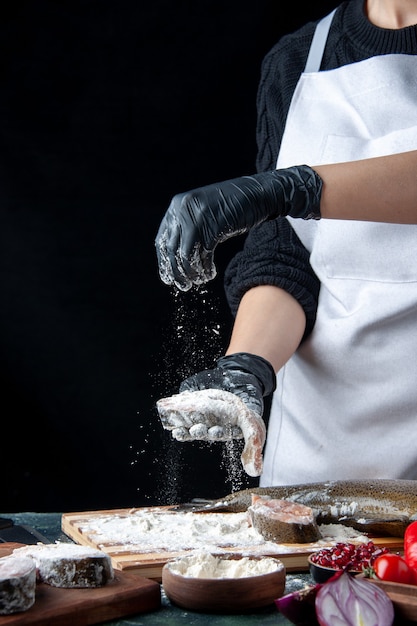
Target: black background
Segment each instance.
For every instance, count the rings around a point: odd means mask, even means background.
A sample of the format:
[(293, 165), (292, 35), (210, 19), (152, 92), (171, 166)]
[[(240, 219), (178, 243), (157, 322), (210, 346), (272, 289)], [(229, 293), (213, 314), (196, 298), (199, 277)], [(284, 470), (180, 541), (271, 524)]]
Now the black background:
[(60, 2), (42, 0), (0, 4), (0, 374), (2, 511), (72, 511), (162, 504), (196, 497), (218, 497), (236, 488), (251, 484), (238, 465), (239, 447), (174, 443), (160, 425), (154, 408), (156, 399), (176, 391), (181, 378), (211, 364), (226, 345), (232, 321), (223, 296), (222, 273), (227, 261), (242, 243), (238, 240), (227, 242), (217, 252), (218, 277), (205, 288), (182, 295), (159, 282), (153, 241), (161, 219), (173, 194), (201, 185), (255, 171), (256, 94), (262, 57), (281, 35), (325, 14), (337, 3), (321, 1), (301, 10), (301, 5), (262, 0), (254, 2), (177, 0), (142, 3), (132, 0), (94, 0)]

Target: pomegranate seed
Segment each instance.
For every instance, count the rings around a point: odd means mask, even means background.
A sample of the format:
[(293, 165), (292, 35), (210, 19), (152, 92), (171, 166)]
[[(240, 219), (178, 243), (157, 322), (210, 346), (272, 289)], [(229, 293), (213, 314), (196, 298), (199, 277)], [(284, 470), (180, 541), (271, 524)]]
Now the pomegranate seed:
[(350, 543), (338, 543), (332, 547), (322, 549), (312, 554), (311, 558), (312, 562), (325, 567), (331, 567), (335, 569), (348, 569), (360, 571), (364, 568), (370, 567), (378, 555), (390, 552), (389, 548), (376, 546), (372, 541), (366, 543), (357, 545)]

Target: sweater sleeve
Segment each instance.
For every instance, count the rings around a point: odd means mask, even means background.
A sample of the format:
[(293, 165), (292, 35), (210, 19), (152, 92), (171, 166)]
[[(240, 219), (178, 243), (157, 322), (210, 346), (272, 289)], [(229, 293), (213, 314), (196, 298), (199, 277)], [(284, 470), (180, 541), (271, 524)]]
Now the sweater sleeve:
[[(309, 261), (309, 254), (286, 219), (279, 219), (263, 223), (249, 232), (243, 248), (230, 262), (225, 273), (226, 298), (235, 316), (240, 301), (246, 291), (258, 285), (271, 284), (282, 288), (295, 297), (305, 311), (307, 322), (305, 337), (311, 332), (315, 322), (320, 285)], [(263, 60), (257, 98), (257, 171), (268, 171), (276, 167), (277, 158), (293, 93), (300, 75), (303, 71), (317, 22), (309, 22), (293, 33), (284, 36), (272, 47)], [(321, 66), (321, 70), (330, 70), (380, 54), (399, 53), (415, 54), (414, 38), (410, 37), (409, 29), (395, 31), (380, 29), (371, 24), (365, 16), (362, 0), (345, 0), (338, 8), (329, 33)]]
[(246, 291), (256, 286), (263, 285), (272, 285), (284, 289), (294, 297), (303, 308), (306, 316), (306, 329), (304, 337), (311, 333), (315, 321), (320, 283), (309, 263), (309, 254), (286, 219), (279, 218), (266, 222), (252, 229), (246, 239), (242, 250), (236, 254), (227, 267), (225, 273), (225, 287), (227, 300), (233, 315), (236, 315), (240, 301)]
[[(282, 288), (292, 295), (303, 308), (307, 320), (305, 338), (311, 331), (315, 322), (319, 290), (319, 281), (309, 264), (309, 253), (302, 243), (289, 223), (286, 219), (279, 218), (264, 223), (250, 231), (246, 239), (242, 250), (237, 253), (226, 268), (224, 284), (228, 303), (234, 316), (236, 314), (240, 301), (247, 290), (260, 285), (272, 285)], [(263, 62), (257, 101), (257, 140), (258, 146), (257, 171), (273, 170), (276, 166), (277, 156), (293, 91), (304, 66), (314, 28), (310, 25), (301, 30), (297, 37), (286, 36), (268, 53)]]

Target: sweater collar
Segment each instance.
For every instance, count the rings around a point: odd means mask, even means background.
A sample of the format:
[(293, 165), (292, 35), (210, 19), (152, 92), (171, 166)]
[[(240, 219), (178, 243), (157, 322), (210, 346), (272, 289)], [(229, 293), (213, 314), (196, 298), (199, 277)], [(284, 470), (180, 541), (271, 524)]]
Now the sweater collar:
[(364, 53), (368, 52), (373, 56), (380, 54), (400, 53), (407, 54), (417, 54), (417, 26), (413, 25), (402, 29), (387, 29), (378, 27), (372, 24), (368, 19), (365, 11), (364, 0), (347, 0), (342, 6), (344, 12), (341, 17), (352, 44), (359, 50), (363, 51)]

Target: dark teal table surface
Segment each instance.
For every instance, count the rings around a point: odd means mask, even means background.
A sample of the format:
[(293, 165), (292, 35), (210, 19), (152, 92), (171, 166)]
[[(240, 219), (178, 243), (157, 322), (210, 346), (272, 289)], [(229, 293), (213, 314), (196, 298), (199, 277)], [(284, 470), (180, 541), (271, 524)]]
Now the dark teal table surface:
[[(161, 596), (162, 604), (159, 610), (127, 617), (123, 619), (114, 620), (105, 623), (111, 626), (159, 626), (163, 624), (167, 626), (218, 626), (246, 626), (260, 624), (264, 626), (274, 626), (287, 625), (291, 623), (280, 614), (275, 607), (264, 609), (247, 615), (211, 615), (184, 610), (171, 604), (161, 586)], [(34, 528), (52, 542), (59, 541), (73, 542), (61, 531), (61, 513), (36, 513), (26, 512), (24, 513), (1, 513), (1, 516), (12, 518), (15, 524), (22, 524)], [(312, 582), (310, 575), (304, 574), (287, 574), (285, 593), (304, 587)]]

